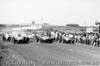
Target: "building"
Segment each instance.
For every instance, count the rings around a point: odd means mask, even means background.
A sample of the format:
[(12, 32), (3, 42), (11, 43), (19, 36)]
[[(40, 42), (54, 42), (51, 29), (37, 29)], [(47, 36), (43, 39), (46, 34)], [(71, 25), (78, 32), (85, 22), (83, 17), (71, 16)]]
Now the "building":
[(98, 27), (92, 26), (90, 26), (86, 28), (86, 32), (89, 32), (98, 33)]
[(77, 27), (79, 27), (79, 24), (66, 24), (66, 26)]
[(20, 30), (31, 29), (29, 30), (36, 29), (41, 29), (42, 27), (43, 26), (39, 24), (35, 24), (33, 25), (20, 25), (22, 26), (12, 28), (12, 30)]

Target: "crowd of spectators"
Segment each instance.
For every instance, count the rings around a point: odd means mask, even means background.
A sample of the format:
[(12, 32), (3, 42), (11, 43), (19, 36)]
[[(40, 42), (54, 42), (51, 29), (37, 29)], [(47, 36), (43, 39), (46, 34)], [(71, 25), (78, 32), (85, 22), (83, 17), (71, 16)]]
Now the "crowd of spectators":
[[(96, 46), (100, 46), (100, 34), (98, 33), (91, 33), (93, 32), (89, 33), (84, 32), (82, 33), (69, 33), (71, 32), (66, 33), (58, 30), (49, 29), (51, 30), (46, 30), (40, 31), (41, 35), (43, 36), (47, 36), (51, 37), (54, 36), (56, 42), (57, 41), (60, 43), (62, 43), (64, 38), (66, 37), (67, 38), (73, 38), (74, 39), (74, 43), (86, 44), (89, 45)], [(66, 41), (67, 41), (67, 40), (66, 39)]]

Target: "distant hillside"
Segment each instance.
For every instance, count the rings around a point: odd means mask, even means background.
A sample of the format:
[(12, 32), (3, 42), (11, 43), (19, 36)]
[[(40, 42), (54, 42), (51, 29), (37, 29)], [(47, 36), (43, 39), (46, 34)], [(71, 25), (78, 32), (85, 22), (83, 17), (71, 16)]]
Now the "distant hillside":
[[(70, 25), (66, 26), (59, 26), (47, 25), (41, 25), (44, 27), (42, 29), (46, 30), (45, 29), (47, 30), (50, 29), (58, 30), (66, 33), (68, 32), (77, 33), (84, 32), (86, 30), (84, 26), (72, 26), (74, 25), (68, 26)], [(6, 27), (5, 31), (6, 30), (9, 30), (13, 27), (20, 27), (18, 26), (22, 27), (25, 26), (23, 27), (28, 26), (30, 25), (17, 25), (19, 24), (15, 25), (16, 24), (10, 25), (6, 25), (0, 24), (0, 28), (2, 28)]]
[(85, 31), (85, 27), (83, 26), (78, 26), (80, 27), (76, 26), (78, 27), (74, 26), (43, 26), (43, 29), (52, 29), (61, 31), (66, 32), (70, 32), (79, 33)]
[(0, 28), (3, 28), (7, 26), (3, 24), (0, 24)]
[(66, 26), (77, 27), (79, 27), (79, 24), (66, 24)]
[(2, 30), (6, 28), (6, 25), (4, 24), (0, 24), (0, 32), (2, 32)]

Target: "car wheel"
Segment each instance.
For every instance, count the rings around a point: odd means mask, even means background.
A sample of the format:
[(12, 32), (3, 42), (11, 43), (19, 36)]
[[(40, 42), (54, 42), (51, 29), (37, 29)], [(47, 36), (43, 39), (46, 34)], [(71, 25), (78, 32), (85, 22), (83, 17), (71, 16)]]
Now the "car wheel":
[(16, 44), (17, 42), (13, 36), (12, 41), (12, 43)]
[(29, 38), (26, 38), (25, 42), (26, 41), (27, 44), (29, 42)]
[(3, 36), (2, 38), (4, 42), (6, 40), (7, 39)]

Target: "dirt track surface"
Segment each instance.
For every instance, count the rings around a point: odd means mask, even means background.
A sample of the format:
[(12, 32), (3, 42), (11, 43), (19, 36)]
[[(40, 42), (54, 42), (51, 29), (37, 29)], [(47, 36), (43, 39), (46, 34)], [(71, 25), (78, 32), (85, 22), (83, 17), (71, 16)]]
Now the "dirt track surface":
[[(23, 66), (30, 66), (28, 65), (35, 66), (99, 66), (100, 58), (100, 47), (95, 47), (87, 45), (77, 44), (65, 44), (59, 43), (61, 44), (57, 43), (49, 44), (44, 43), (40, 44), (42, 43), (37, 43), (21, 44), (15, 44), (15, 45), (11, 43), (3, 43), (7, 46), (9, 46), (11, 54), (10, 52), (11, 55), (12, 53), (13, 58), (18, 60), (19, 61), (17, 62), (22, 61), (22, 65)], [(24, 62), (27, 64), (23, 64)]]
[(69, 44), (55, 43), (49, 44), (45, 43), (41, 43), (31, 42), (28, 44), (15, 44), (15, 45), (10, 42), (4, 42), (0, 40), (0, 43), (2, 43), (7, 47), (8, 47), (7, 51), (8, 51), (7, 60), (8, 60), (7, 62), (11, 64), (8, 66), (12, 66), (10, 65), (15, 66), (100, 66), (100, 47), (94, 47), (89, 45), (77, 44)]

